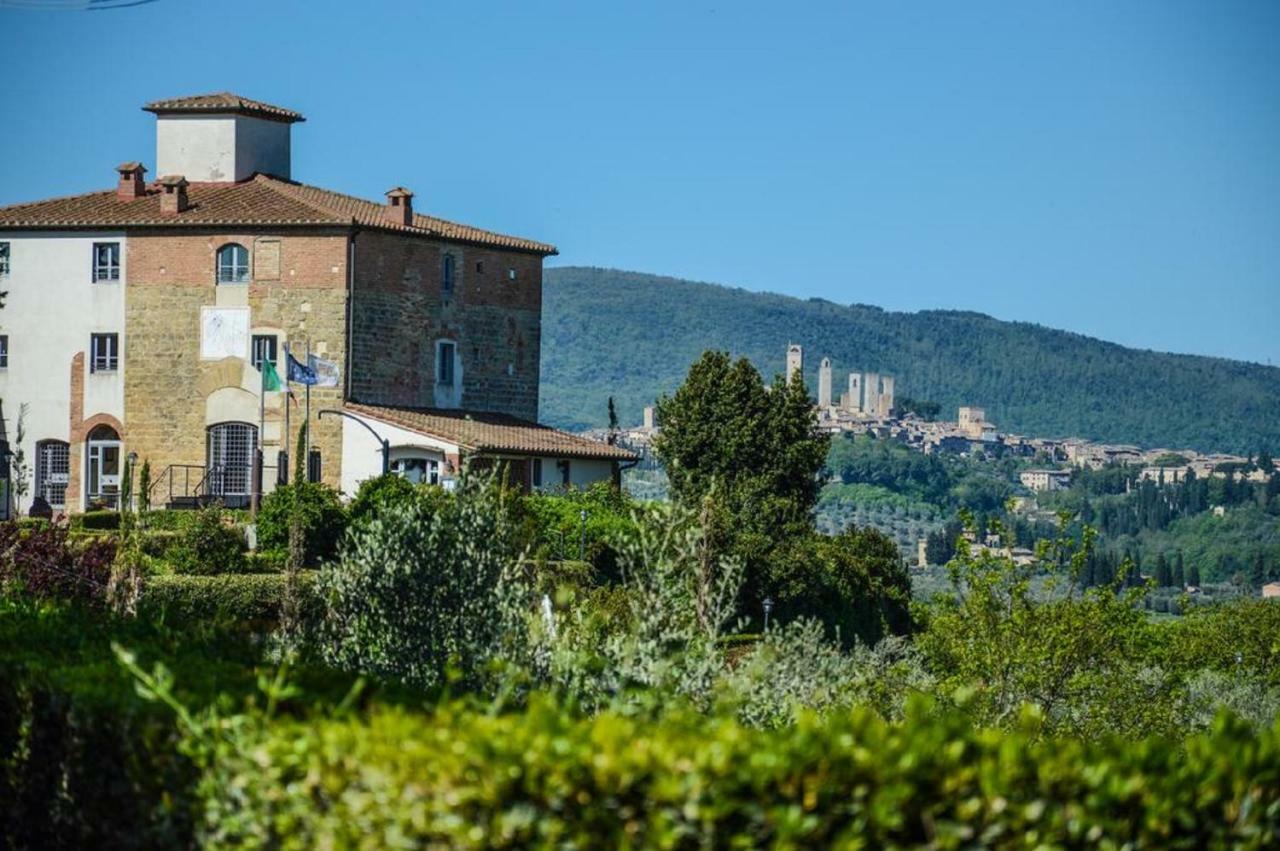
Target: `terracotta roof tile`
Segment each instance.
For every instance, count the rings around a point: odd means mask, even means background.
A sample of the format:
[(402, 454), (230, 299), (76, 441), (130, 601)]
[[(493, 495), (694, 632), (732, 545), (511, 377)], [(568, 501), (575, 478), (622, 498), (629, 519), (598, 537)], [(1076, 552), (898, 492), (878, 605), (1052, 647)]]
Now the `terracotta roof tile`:
[(153, 186), (144, 197), (122, 201), (114, 189), (23, 204), (0, 207), (0, 228), (106, 228), (212, 226), (358, 226), (550, 255), (558, 253), (554, 245), (497, 233), (418, 213), (409, 225), (397, 225), (383, 216), (386, 205), (307, 185), (260, 174), (239, 183), (191, 183), (187, 189), (189, 207), (177, 216), (160, 212), (160, 192)]
[(550, 457), (634, 461), (638, 457), (631, 451), (502, 414), (419, 408), (395, 407), (347, 403), (344, 407), (348, 411), (455, 444), (468, 451), (483, 454), (526, 454)]
[(242, 97), (230, 92), (222, 92), (154, 101), (144, 106), (144, 110), (158, 114), (173, 113), (221, 113), (230, 112), (290, 123), (306, 121), (301, 114), (285, 108)]

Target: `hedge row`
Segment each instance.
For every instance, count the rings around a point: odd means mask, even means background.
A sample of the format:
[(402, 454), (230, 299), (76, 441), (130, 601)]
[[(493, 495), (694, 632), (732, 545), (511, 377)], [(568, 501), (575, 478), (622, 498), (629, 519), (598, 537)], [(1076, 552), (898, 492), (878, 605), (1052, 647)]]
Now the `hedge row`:
[(748, 729), (729, 719), (677, 715), (654, 721), (608, 714), (579, 720), (549, 701), (537, 701), (523, 714), (497, 715), (449, 705), (430, 715), (386, 708), (365, 719), (260, 726), (219, 762), (204, 787), (205, 842), (221, 848), (545, 847), (572, 848), (1060, 847), (1263, 848), (1280, 844), (1280, 726), (1259, 736), (1224, 717), (1207, 733), (1182, 742), (1040, 740), (1032, 734), (976, 730), (961, 718), (916, 707), (906, 722), (892, 725), (865, 710), (772, 732)]
[[(143, 618), (173, 624), (212, 623), (269, 627), (278, 620), (283, 599), (286, 578), (284, 574), (156, 575), (145, 580), (138, 608)], [(314, 571), (304, 571), (299, 574), (304, 617), (317, 613), (318, 602), (314, 593)]]

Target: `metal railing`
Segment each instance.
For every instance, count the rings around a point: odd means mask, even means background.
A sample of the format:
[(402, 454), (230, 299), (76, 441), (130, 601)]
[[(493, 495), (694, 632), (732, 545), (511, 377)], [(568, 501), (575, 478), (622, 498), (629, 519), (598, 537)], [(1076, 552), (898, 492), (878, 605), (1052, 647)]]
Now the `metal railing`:
[[(254, 479), (252, 463), (242, 464), (221, 464), (207, 465), (171, 464), (151, 483), (148, 494), (151, 505), (159, 507), (158, 496), (165, 496), (163, 505), (175, 507), (197, 507), (216, 501), (233, 508), (248, 506), (252, 500)], [(264, 466), (262, 478), (264, 485), (275, 480), (275, 465)]]

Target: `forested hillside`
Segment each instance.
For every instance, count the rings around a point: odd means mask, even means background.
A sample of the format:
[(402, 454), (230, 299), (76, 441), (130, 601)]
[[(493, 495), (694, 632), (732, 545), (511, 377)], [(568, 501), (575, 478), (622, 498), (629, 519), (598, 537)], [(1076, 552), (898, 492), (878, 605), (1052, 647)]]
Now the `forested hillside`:
[(566, 267), (549, 269), (545, 274), (541, 414), (544, 421), (569, 428), (604, 425), (608, 395), (615, 395), (622, 423), (638, 423), (643, 406), (681, 383), (690, 365), (705, 349), (718, 348), (749, 357), (766, 376), (783, 370), (785, 345), (793, 341), (805, 346), (807, 380), (815, 389), (818, 363), (823, 355), (833, 358), (837, 390), (849, 370), (876, 371), (897, 376), (897, 396), (939, 401), (947, 418), (962, 404), (982, 405), (1000, 429), (1042, 436), (1080, 436), (1107, 441), (1241, 452), (1280, 447), (1280, 368), (1214, 358), (1136, 350), (1076, 334), (1025, 323), (1003, 322), (978, 313), (949, 311), (891, 312), (863, 304), (842, 305), (608, 269)]

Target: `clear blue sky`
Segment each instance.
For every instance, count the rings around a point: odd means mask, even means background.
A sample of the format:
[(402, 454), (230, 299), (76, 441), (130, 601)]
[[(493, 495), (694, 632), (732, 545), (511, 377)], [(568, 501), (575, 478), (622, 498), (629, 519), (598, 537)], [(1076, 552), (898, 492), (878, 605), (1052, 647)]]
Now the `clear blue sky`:
[(418, 207), (442, 216), (556, 242), (563, 252), (553, 263), (613, 266), (894, 309), (961, 308), (1056, 326), (1136, 346), (1280, 362), (1280, 2), (889, 2), (877, 3), (611, 2), (242, 2), (171, 0), (110, 12), (30, 12), (0, 4), (0, 204), (111, 186), (118, 161), (154, 161), (153, 120), (137, 108), (149, 99), (226, 89), (300, 110), (309, 120), (295, 129), (294, 177), (371, 198), (398, 183), (414, 189)]

